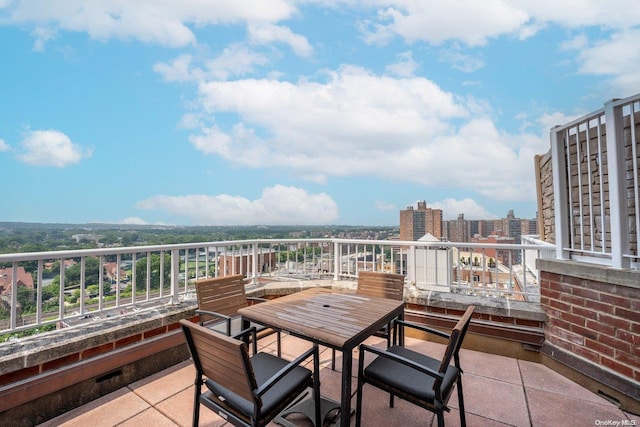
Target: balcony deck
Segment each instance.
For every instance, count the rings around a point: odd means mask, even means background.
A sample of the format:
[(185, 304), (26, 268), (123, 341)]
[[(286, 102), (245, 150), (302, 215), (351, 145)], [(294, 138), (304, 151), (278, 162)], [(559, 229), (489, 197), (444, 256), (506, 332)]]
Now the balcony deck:
[[(463, 383), (468, 426), (545, 426), (569, 423), (573, 425), (640, 425), (640, 417), (623, 412), (615, 405), (546, 367), (540, 364), (470, 350), (461, 349), (461, 363), (464, 370)], [(141, 425), (168, 426), (190, 426), (192, 419), (194, 370), (189, 360), (128, 386), (42, 424), (42, 426), (137, 426)], [(394, 408), (388, 408), (388, 394), (365, 385), (362, 426), (412, 427), (437, 424), (431, 413), (397, 399)], [(323, 395), (337, 400), (340, 392), (340, 373), (330, 369), (331, 351), (321, 347), (321, 387)], [(292, 358), (309, 347), (310, 343), (285, 335), (283, 339), (283, 357)], [(444, 345), (407, 337), (407, 345), (438, 358), (444, 350)], [(200, 426), (226, 426), (230, 425), (211, 411), (202, 408)], [(447, 426), (460, 425), (456, 393), (450, 400), (451, 412), (446, 415)], [(301, 426), (311, 426), (312, 422), (292, 414), (288, 419)], [(383, 339), (372, 337), (366, 343), (383, 347), (386, 343)], [(263, 341), (263, 350), (275, 353), (275, 343)], [(354, 354), (354, 364), (359, 356)], [(352, 416), (352, 426), (356, 422)]]

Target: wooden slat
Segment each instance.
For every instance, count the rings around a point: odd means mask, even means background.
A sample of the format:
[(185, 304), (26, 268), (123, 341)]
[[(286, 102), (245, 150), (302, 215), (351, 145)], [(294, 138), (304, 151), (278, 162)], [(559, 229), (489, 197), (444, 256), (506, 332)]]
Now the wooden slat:
[(392, 299), (399, 300), (403, 300), (404, 284), (404, 275), (392, 273), (374, 272), (360, 271), (358, 277), (357, 293), (359, 294)]
[(245, 290), (243, 274), (227, 276), (213, 278), (203, 279), (196, 281), (196, 287), (199, 309), (209, 311), (214, 311), (229, 316), (236, 315), (238, 310), (248, 305)]

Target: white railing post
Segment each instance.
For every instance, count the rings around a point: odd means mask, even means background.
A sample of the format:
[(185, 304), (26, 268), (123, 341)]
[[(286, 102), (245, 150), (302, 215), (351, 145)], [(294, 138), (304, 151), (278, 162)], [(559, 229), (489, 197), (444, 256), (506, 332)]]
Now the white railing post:
[(179, 269), (180, 249), (172, 249), (171, 252), (171, 295), (169, 303), (171, 304), (175, 304), (179, 303)]
[(252, 269), (251, 277), (251, 281), (252, 285), (257, 285), (258, 283), (258, 242), (253, 242), (251, 247), (252, 249), (252, 254), (251, 271)]
[(613, 268), (630, 268), (630, 260), (623, 255), (629, 253), (629, 231), (628, 216), (626, 210), (626, 178), (624, 137), (623, 129), (622, 106), (615, 106), (615, 99), (605, 103), (606, 137), (607, 156), (608, 162), (609, 196), (611, 239), (611, 262)]
[(339, 273), (341, 262), (340, 244), (336, 241), (334, 243), (334, 275), (333, 280), (335, 281), (339, 280)]
[[(17, 313), (18, 301), (17, 297), (18, 293), (18, 274), (17, 263), (13, 261), (12, 268), (11, 291), (10, 323), (10, 327), (12, 330), (16, 328), (17, 324)], [(63, 306), (63, 302), (61, 302), (59, 306)]]

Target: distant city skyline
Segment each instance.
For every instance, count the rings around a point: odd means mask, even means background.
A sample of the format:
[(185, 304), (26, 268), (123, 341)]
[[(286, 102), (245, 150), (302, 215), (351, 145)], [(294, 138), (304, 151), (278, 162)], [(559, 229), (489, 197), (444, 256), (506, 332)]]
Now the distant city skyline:
[(443, 213), (443, 220), (501, 218), (511, 209), (521, 218), (536, 217), (534, 156), (549, 151), (549, 130), (602, 107), (608, 99), (632, 96), (640, 89), (639, 50), (640, 4), (629, 0), (611, 3), (589, 0), (575, 4), (555, 2), (401, 0), (314, 2), (267, 0), (256, 2), (150, 2), (0, 1), (0, 94), (0, 168), (4, 184), (1, 220), (26, 222), (195, 225), (398, 225), (398, 211), (423, 200)]

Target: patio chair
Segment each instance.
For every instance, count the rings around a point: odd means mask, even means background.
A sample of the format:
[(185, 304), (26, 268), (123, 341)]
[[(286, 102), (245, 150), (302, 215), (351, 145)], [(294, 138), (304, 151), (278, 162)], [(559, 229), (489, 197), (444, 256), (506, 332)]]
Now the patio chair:
[[(475, 307), (470, 305), (449, 334), (421, 325), (399, 320), (395, 324), (396, 328), (412, 328), (448, 339), (448, 344), (441, 360), (436, 359), (396, 344), (397, 330), (394, 336), (394, 345), (384, 350), (361, 344), (360, 347), (356, 412), (356, 426), (360, 426), (362, 412), (363, 384), (369, 384), (390, 393), (390, 408), (394, 405), (394, 395), (437, 414), (438, 427), (444, 427), (444, 412), (450, 410), (447, 404), (454, 388), (457, 384), (457, 389), (461, 426), (466, 426), (463, 397), (459, 351), (468, 328)], [(365, 368), (364, 362), (367, 351), (378, 356)], [(454, 364), (449, 363), (453, 360)]]
[[(311, 386), (315, 407), (315, 425), (320, 425), (320, 404), (319, 357), (318, 346), (314, 346), (290, 362), (268, 353), (259, 352), (250, 357), (245, 342), (236, 338), (249, 334), (253, 335), (254, 348), (256, 340), (254, 326), (234, 336), (230, 337), (184, 319), (180, 321), (196, 371), (193, 416), (193, 427), (199, 426), (200, 405), (207, 407), (235, 426), (265, 426), (283, 410), (296, 400)], [(313, 358), (313, 371), (301, 366), (308, 358)], [(203, 385), (207, 388), (203, 392)]]
[[(361, 295), (386, 298), (402, 301), (404, 292), (404, 275), (400, 274), (369, 271), (360, 271), (358, 274), (357, 288), (356, 293)], [(383, 337), (387, 339), (387, 347), (391, 346), (391, 339), (392, 323), (390, 322), (373, 335)], [(335, 370), (335, 350), (332, 350), (332, 370)]]
[[(223, 333), (230, 336), (244, 329), (242, 317), (236, 312), (241, 308), (248, 306), (249, 301), (264, 303), (265, 299), (246, 296), (244, 278), (242, 274), (233, 275), (202, 279), (196, 281), (196, 290), (199, 308), (195, 311), (200, 317), (200, 324), (209, 328)], [(277, 356), (281, 356), (281, 337), (280, 332), (258, 324), (250, 323), (249, 326), (255, 326), (258, 339), (277, 333)]]

